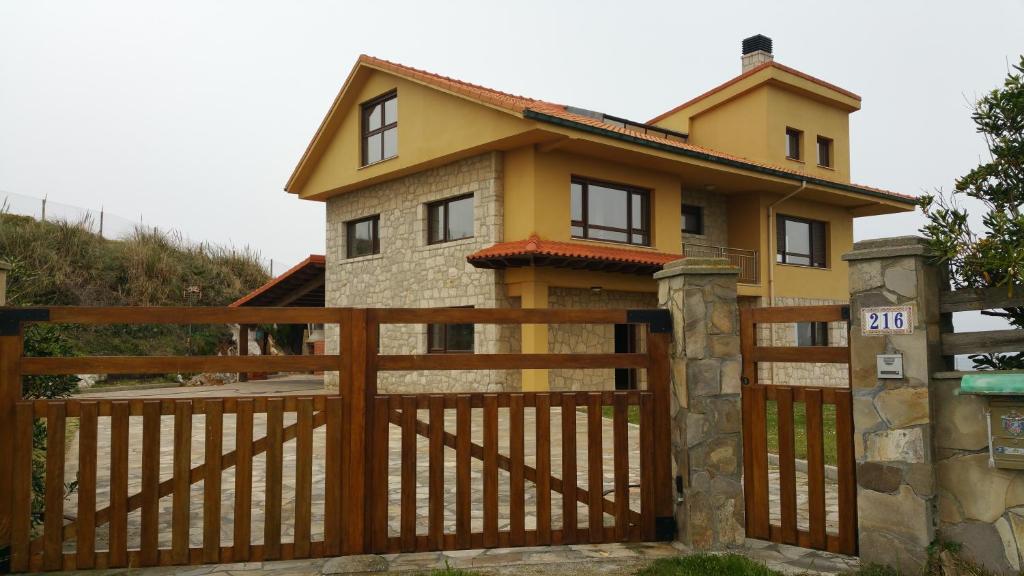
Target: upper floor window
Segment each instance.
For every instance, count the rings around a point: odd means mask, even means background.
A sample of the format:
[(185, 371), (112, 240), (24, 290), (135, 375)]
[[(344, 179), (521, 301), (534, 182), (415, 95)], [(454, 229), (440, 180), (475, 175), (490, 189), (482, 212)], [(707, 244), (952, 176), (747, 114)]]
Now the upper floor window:
[(368, 102), (362, 105), (362, 165), (368, 165), (397, 156), (397, 112), (398, 108), (397, 93), (393, 91)]
[(427, 205), (428, 229), (428, 243), (432, 244), (472, 237), (474, 232), (473, 194), (446, 199)]
[(786, 128), (786, 157), (790, 159), (798, 160), (802, 159), (801, 150), (802, 132), (792, 128)]
[(683, 204), (681, 209), (682, 215), (681, 229), (684, 234), (704, 235), (704, 230), (703, 207), (694, 205)]
[(797, 334), (797, 346), (828, 346), (828, 322), (802, 322), (796, 324)]
[(379, 241), (379, 214), (366, 218), (348, 222), (346, 226), (346, 249), (347, 257), (351, 258), (369, 255), (378, 254), (380, 250)]
[(822, 136), (817, 136), (817, 162), (819, 166), (831, 168), (833, 165), (833, 160), (832, 156), (833, 152), (833, 140)]
[(827, 232), (827, 224), (823, 222), (784, 215), (778, 215), (776, 220), (777, 246), (777, 261), (783, 263), (826, 268)]
[(573, 237), (603, 240), (640, 245), (650, 245), (649, 220), (649, 194), (646, 190), (630, 187), (590, 181), (574, 178), (571, 184), (571, 233)]

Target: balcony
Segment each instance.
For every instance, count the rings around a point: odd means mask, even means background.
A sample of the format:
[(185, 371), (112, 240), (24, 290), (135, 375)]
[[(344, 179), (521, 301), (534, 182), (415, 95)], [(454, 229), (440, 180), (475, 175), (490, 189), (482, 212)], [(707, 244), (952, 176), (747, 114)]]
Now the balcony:
[(738, 282), (742, 284), (760, 284), (759, 272), (758, 251), (746, 249), (688, 243), (683, 243), (682, 252), (685, 257), (704, 258), (726, 258), (734, 266), (740, 268)]

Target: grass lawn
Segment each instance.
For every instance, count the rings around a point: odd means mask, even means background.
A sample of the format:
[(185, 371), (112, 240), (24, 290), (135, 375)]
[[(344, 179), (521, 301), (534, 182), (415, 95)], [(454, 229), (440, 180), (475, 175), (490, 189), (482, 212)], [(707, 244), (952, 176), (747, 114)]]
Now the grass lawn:
[[(836, 439), (836, 414), (834, 405), (827, 404), (823, 406), (824, 452), (825, 464), (836, 465), (837, 459), (836, 452), (837, 448)], [(806, 410), (805, 404), (794, 402), (794, 440), (796, 456), (799, 459), (806, 459), (807, 451)], [(779, 429), (777, 403), (770, 400), (767, 404), (767, 419), (768, 449), (770, 453), (778, 454), (778, 433)]]

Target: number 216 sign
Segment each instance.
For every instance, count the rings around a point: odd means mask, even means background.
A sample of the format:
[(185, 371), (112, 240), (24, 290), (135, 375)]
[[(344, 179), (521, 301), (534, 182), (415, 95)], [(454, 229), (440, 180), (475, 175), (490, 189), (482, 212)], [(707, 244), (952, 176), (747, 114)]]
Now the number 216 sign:
[(862, 334), (867, 335), (904, 334), (912, 334), (914, 323), (912, 306), (893, 306), (891, 307), (879, 307), (861, 308)]

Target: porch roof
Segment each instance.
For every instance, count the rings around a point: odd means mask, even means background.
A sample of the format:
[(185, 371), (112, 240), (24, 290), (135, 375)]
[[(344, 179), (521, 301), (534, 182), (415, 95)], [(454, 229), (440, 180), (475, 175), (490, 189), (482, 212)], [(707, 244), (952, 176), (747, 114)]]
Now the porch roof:
[(239, 299), (229, 305), (231, 307), (252, 306), (275, 307), (323, 307), (325, 303), (325, 255), (311, 255), (290, 269)]
[(533, 234), (529, 239), (495, 244), (467, 256), (467, 260), (476, 268), (499, 269), (533, 266), (540, 266), (649, 275), (662, 269), (666, 263), (683, 258), (682, 254), (674, 254), (651, 250), (623, 248), (611, 246), (544, 240)]

